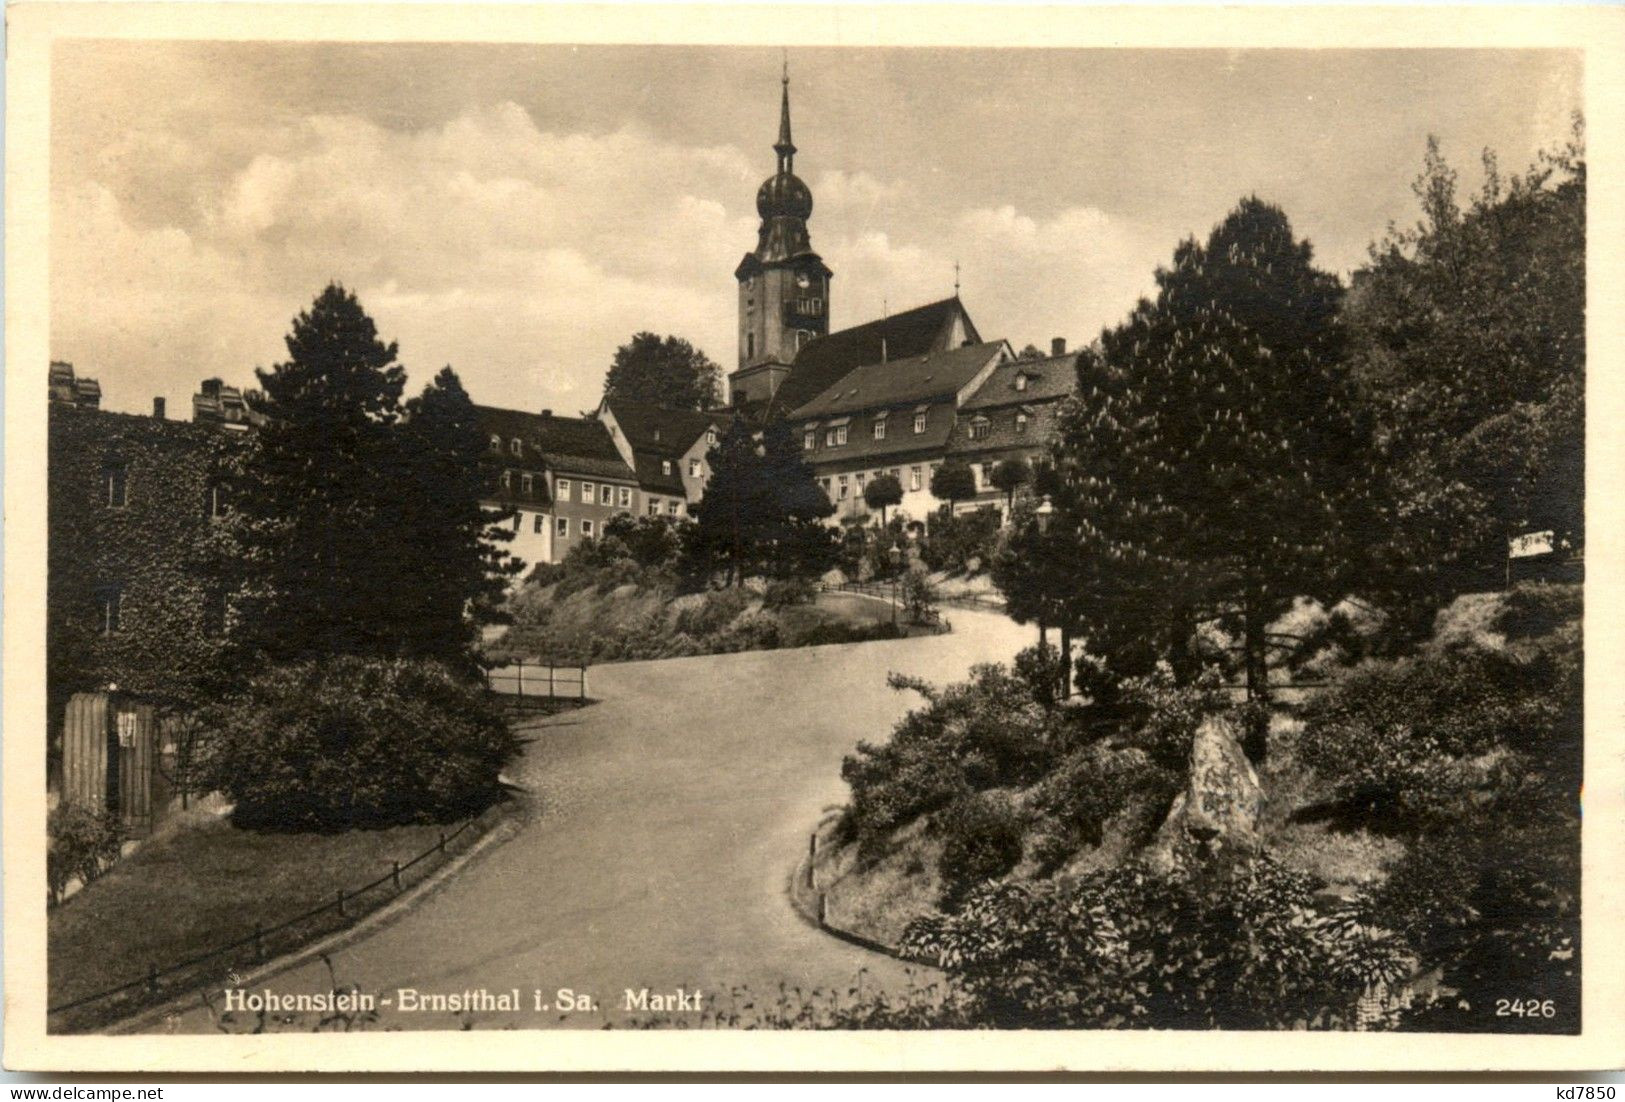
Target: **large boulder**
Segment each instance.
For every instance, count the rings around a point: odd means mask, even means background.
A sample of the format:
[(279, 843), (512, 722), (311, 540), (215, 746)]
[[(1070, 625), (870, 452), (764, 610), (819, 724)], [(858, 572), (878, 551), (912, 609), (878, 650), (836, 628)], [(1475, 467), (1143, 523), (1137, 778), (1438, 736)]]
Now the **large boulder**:
[(1224, 717), (1208, 717), (1193, 738), (1189, 777), (1185, 790), (1176, 797), (1150, 851), (1153, 862), (1165, 866), (1187, 866), (1225, 855), (1255, 852), (1259, 847), (1258, 826), (1264, 797), (1256, 773), (1241, 748), (1236, 725)]

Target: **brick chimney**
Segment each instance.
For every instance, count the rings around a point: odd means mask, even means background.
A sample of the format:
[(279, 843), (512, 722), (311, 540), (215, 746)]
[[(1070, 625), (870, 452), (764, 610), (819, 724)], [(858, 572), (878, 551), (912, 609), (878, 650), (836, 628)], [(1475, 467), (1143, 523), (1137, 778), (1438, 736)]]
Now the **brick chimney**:
[(164, 420), (166, 416), (166, 402), (164, 397), (158, 396), (153, 397), (153, 418), (160, 420)]
[(552, 418), (552, 410), (548, 408), (546, 409), (542, 409), (540, 414), (543, 419)]
[(1051, 342), (1051, 357), (1057, 357), (1065, 355), (1067, 351), (1067, 340), (1063, 337), (1054, 337)]

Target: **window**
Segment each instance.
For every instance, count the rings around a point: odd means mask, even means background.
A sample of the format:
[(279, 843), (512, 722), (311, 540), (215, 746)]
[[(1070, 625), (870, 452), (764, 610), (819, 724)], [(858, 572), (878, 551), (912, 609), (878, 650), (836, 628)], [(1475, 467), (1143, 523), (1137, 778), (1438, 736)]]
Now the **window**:
[(746, 356), (747, 360), (755, 358), (755, 336), (754, 332), (747, 333), (747, 343)]
[(533, 476), (528, 473), (521, 474), (521, 488), (523, 493), (527, 496), (533, 494)]
[(847, 436), (848, 426), (842, 425), (826, 429), (826, 447), (844, 446), (847, 442)]
[(702, 467), (701, 462), (698, 458), (690, 458), (689, 463), (689, 476), (693, 478), (697, 478), (701, 476)]
[(679, 515), (681, 504), (678, 499), (673, 499), (668, 502), (667, 509), (669, 515), (674, 516)]
[(502, 440), (499, 434), (492, 434), (490, 438), (490, 449), (494, 452), (500, 452), (502, 447)]
[(631, 508), (632, 502), (632, 492), (630, 487), (624, 486), (617, 487), (617, 501), (618, 507), (625, 509)]
[(970, 428), (970, 438), (973, 440), (982, 440), (989, 437), (991, 424), (988, 419), (980, 417), (972, 421)]
[(1024, 373), (1018, 373), (1015, 378), (1015, 389), (1019, 392), (1025, 391), (1028, 386), (1028, 376)]
[(516, 456), (521, 456), (523, 452), (523, 448), (522, 441), (518, 438), (514, 438), (511, 442), (510, 447), (512, 454)]
[(127, 467), (123, 461), (111, 461), (103, 466), (102, 479), (103, 498), (106, 506), (113, 508), (124, 508), (127, 503)]
[(668, 459), (662, 459), (661, 466), (662, 474), (668, 476), (672, 474), (672, 462)]
[(583, 538), (592, 538), (594, 534), (594, 524), (592, 520), (583, 519), (581, 522), (581, 534)]
[(855, 494), (861, 496), (865, 486), (867, 475), (863, 472), (859, 472), (854, 476), (855, 486)]
[(973, 485), (979, 490), (985, 488), (986, 483), (985, 472), (982, 464), (970, 464), (970, 468), (973, 478)]
[(613, 505), (614, 499), (614, 487), (607, 484), (602, 484), (599, 488), (599, 504), (606, 506)]
[(718, 435), (715, 427), (707, 428), (706, 439), (708, 445), (715, 445), (718, 441)]
[(848, 496), (848, 477), (843, 475), (838, 478), (838, 500), (845, 501)]
[(538, 534), (543, 534), (545, 530), (545, 514), (539, 512), (534, 514), (533, 529), (533, 533)]
[(558, 501), (563, 502), (569, 501), (571, 497), (571, 481), (568, 479), (558, 479), (556, 483)]
[(804, 450), (811, 451), (815, 450), (816, 436), (816, 431), (808, 429), (804, 432), (803, 441)]
[(923, 479), (923, 472), (921, 466), (913, 466), (910, 472), (910, 491), (918, 491), (922, 489)]
[(883, 416), (875, 420), (873, 424), (873, 438), (876, 440), (885, 440), (887, 423)]
[(516, 534), (522, 531), (524, 512), (521, 510), (517, 510), (514, 517), (514, 530)]
[(592, 482), (583, 481), (581, 484), (581, 495), (580, 499), (582, 503), (587, 504), (593, 503), (595, 494), (595, 486)]
[(820, 484), (826, 499), (832, 499), (833, 488), (832, 484), (832, 480), (828, 478), (821, 479)]
[(901, 472), (899, 468), (892, 468), (887, 472), (892, 478), (901, 480), (900, 479)]
[(218, 482), (209, 484), (206, 496), (206, 514), (211, 519), (219, 519), (227, 515), (229, 510), (224, 486)]
[(98, 630), (105, 635), (116, 633), (120, 628), (121, 604), (121, 592), (117, 586), (103, 586), (97, 592)]
[(647, 503), (647, 514), (651, 516), (658, 516), (660, 511), (660, 501), (658, 498), (650, 497)]
[(1026, 434), (1030, 417), (1025, 413), (1017, 413), (1015, 420), (1015, 430), (1017, 434)]
[(506, 469), (502, 471), (501, 480), (501, 485), (504, 490), (511, 489), (512, 483), (512, 471)]
[(796, 347), (798, 351), (806, 346), (816, 335), (809, 330), (796, 330)]
[(555, 530), (557, 538), (564, 539), (569, 538), (570, 530), (570, 522), (568, 517), (557, 517)]
[(917, 411), (914, 416), (913, 423), (913, 433), (920, 434), (924, 433), (926, 426), (926, 415), (925, 411)]

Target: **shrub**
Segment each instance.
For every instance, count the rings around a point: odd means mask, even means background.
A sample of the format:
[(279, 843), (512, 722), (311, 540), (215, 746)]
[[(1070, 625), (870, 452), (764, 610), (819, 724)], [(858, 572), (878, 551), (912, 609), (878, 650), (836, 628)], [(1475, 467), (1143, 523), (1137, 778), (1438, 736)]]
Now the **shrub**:
[(207, 771), (213, 786), (234, 800), (233, 821), (255, 829), (330, 830), (449, 820), (477, 813), (500, 796), (499, 770), (518, 752), (519, 742), (477, 685), (456, 678), (444, 667), (432, 662), (341, 657), (324, 663), (306, 663), (267, 670), (213, 710), (213, 738)]
[[(681, 547), (682, 537), (676, 520), (665, 516), (647, 516), (634, 517), (629, 514), (618, 514), (604, 523), (604, 535), (618, 540), (625, 548), (631, 559), (645, 569), (671, 568), (676, 565)], [(693, 524), (686, 520), (680, 523)]]
[(1348, 1028), (1354, 1024), (1358, 998), (1370, 983), (1403, 979), (1416, 965), (1405, 942), (1343, 915), (1323, 916), (1316, 910), (1313, 881), (1264, 857), (1233, 865), (1220, 864), (1193, 876), (1161, 873), (1132, 862), (1067, 884), (991, 885), (973, 891), (958, 914), (915, 920), (902, 937), (904, 952), (943, 968), (967, 998), (970, 1017), (983, 1024), (1007, 1028), (1106, 1028), (1213, 1029)]
[(701, 639), (719, 634), (748, 608), (752, 601), (752, 595), (741, 589), (730, 588), (704, 593), (699, 600), (680, 609), (673, 625), (675, 631)]
[(904, 574), (901, 583), (900, 601), (910, 622), (916, 624), (926, 624), (934, 618), (939, 593), (926, 574), (916, 570)]
[(1035, 645), (1023, 649), (1015, 656), (1013, 665), (1015, 676), (1024, 683), (1035, 701), (1045, 708), (1052, 707), (1058, 703), (1059, 689), (1063, 663), (1058, 649), (1047, 645)]
[(1165, 810), (1181, 783), (1185, 769), (1177, 771), (1155, 764), (1144, 750), (1132, 747), (1119, 748), (1100, 742), (1085, 747), (1066, 758), (1042, 783), (1035, 794), (1035, 808), (1053, 823), (1072, 852), (1083, 845), (1100, 846), (1105, 824), (1137, 799)]
[(1307, 706), (1299, 756), (1334, 789), (1334, 795), (1372, 824), (1419, 829), (1467, 815), (1473, 795), (1520, 760), (1558, 782), (1577, 774), (1580, 739), (1578, 656), (1551, 649), (1525, 656), (1465, 646), (1391, 662), (1371, 661), (1339, 677), (1334, 686)]
[(763, 607), (774, 611), (790, 607), (811, 604), (816, 596), (817, 590), (813, 582), (805, 578), (789, 578), (770, 582), (767, 586), (763, 598)]
[(1008, 801), (992, 793), (977, 793), (960, 797), (934, 815), (933, 828), (944, 837), (944, 846), (938, 862), (938, 871), (943, 887), (941, 900), (944, 906), (956, 906), (970, 890), (1011, 870), (1022, 857), (1024, 821)]
[(70, 881), (76, 877), (87, 884), (96, 879), (118, 860), (125, 834), (115, 813), (96, 812), (77, 805), (63, 805), (53, 810), (48, 817), (48, 842), (47, 865), (48, 892), (53, 903), (59, 903)]
[(960, 572), (968, 569), (974, 559), (984, 563), (989, 562), (997, 546), (1001, 520), (998, 508), (984, 507), (958, 515), (942, 512), (930, 517), (927, 538), (921, 549), (921, 558), (934, 570)]
[(874, 854), (892, 830), (965, 794), (1000, 787), (1023, 787), (1040, 778), (1053, 763), (1058, 739), (1056, 721), (1033, 701), (1027, 687), (1000, 665), (973, 666), (969, 680), (940, 690), (921, 681), (892, 675), (893, 688), (918, 690), (926, 699), (926, 706), (912, 711), (895, 727), (890, 740), (880, 745), (864, 743), (843, 761), (842, 776), (852, 790), (849, 824), (865, 853)]

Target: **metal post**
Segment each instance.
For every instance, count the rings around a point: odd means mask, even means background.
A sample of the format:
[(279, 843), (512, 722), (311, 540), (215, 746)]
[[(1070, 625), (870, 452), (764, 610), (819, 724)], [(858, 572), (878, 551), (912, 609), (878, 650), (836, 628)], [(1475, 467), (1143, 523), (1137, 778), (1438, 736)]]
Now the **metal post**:
[(438, 850), (442, 852), (444, 851), (446, 843), (446, 838), (445, 833), (442, 829), (439, 833)]
[(583, 664), (580, 668), (579, 693), (579, 699), (584, 701), (587, 697), (587, 666)]
[(554, 664), (550, 661), (548, 665), (548, 674), (549, 696), (551, 698), (556, 697), (555, 668)]
[(347, 917), (345, 909), (345, 893), (343, 889), (338, 889), (336, 895), (338, 915), (342, 918)]
[(827, 926), (827, 912), (826, 893), (820, 892), (817, 897), (817, 918), (818, 924), (821, 928)]
[(520, 698), (520, 704), (523, 705), (524, 689), (524, 663), (522, 658), (516, 660), (517, 676), (517, 694)]
[(401, 868), (399, 860), (392, 861), (392, 875), (393, 887), (397, 892), (401, 891)]

